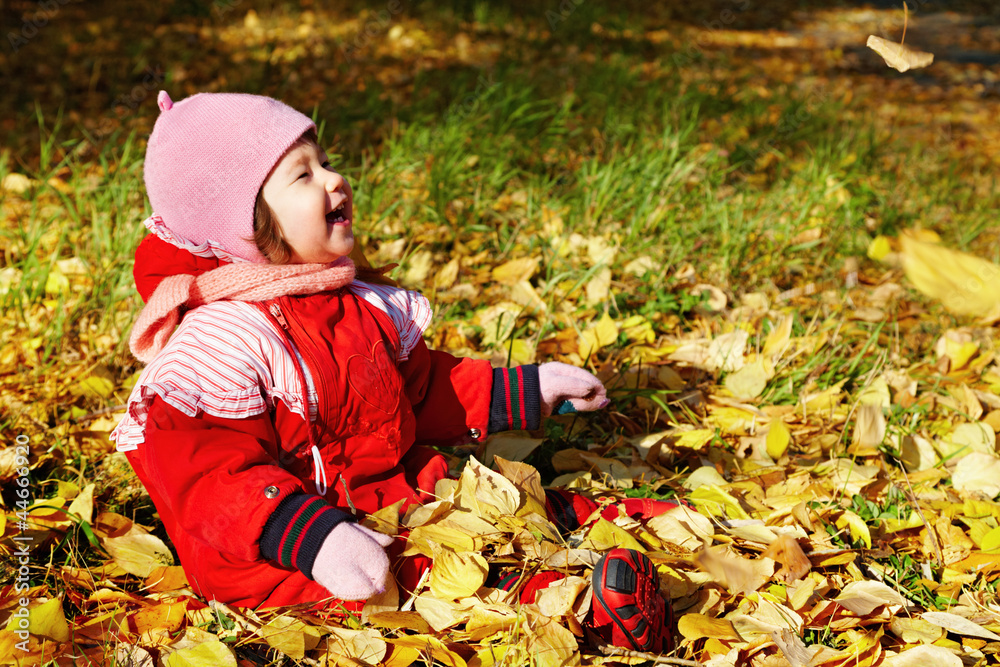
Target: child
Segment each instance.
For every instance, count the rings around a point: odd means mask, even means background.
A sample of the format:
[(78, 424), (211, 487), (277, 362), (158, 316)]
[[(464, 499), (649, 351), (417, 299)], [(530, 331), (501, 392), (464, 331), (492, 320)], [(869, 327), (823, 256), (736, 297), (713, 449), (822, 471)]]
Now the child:
[[(354, 269), (353, 193), (346, 180), (329, 166), (310, 119), (274, 99), (244, 94), (197, 94), (176, 104), (161, 91), (158, 118), (146, 149), (145, 182), (154, 213), (145, 223), (151, 232), (137, 249), (134, 280), (146, 303), (129, 340), (135, 357), (149, 363), (130, 395), (127, 415), (112, 434), (150, 494), (194, 589), (205, 597), (240, 606), (281, 606), (328, 599), (363, 600), (384, 589), (392, 555), (400, 583), (412, 589), (423, 567), (399, 558), (400, 542), (357, 524), (358, 518), (402, 499), (405, 505), (430, 500), (436, 482), (448, 474), (444, 458), (426, 445), (453, 445), (483, 440), (488, 433), (510, 429), (533, 429), (565, 399), (578, 410), (600, 409), (608, 403), (603, 385), (589, 372), (560, 363), (492, 370), (488, 361), (456, 358), (427, 348), (421, 336), (432, 314), (423, 296), (387, 285), (376, 272)], [(651, 562), (636, 551), (618, 550), (604, 557), (595, 580), (595, 609), (619, 645), (647, 650), (660, 648), (665, 614)], [(597, 505), (579, 495), (550, 494), (550, 515), (565, 528), (586, 518)]]

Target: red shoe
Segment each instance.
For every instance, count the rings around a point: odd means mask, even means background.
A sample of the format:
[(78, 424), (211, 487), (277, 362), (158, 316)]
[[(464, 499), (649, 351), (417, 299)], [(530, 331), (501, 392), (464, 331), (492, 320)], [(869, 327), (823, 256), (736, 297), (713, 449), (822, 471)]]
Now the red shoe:
[(598, 506), (596, 502), (580, 494), (562, 489), (546, 489), (546, 510), (548, 517), (559, 529), (564, 535), (576, 531)]
[(647, 498), (625, 498), (620, 503), (626, 515), (638, 520), (645, 520), (662, 515), (671, 510), (681, 506), (691, 507), (688, 503), (680, 499), (672, 500), (662, 500)]
[(619, 648), (656, 653), (673, 650), (671, 621), (672, 615), (659, 592), (658, 575), (652, 562), (643, 554), (635, 550), (618, 548), (601, 557), (595, 566), (593, 574), (593, 625), (598, 634)]
[[(524, 582), (518, 597), (520, 604), (531, 604), (535, 602), (536, 593), (540, 590), (546, 588), (555, 582), (563, 579), (566, 575), (560, 572), (550, 570), (546, 570), (533, 575)], [(521, 580), (523, 573), (517, 570), (510, 570), (500, 575), (495, 583), (489, 584), (491, 587), (506, 591), (512, 590)]]
[[(546, 489), (546, 509), (548, 516), (564, 535), (579, 529), (582, 524), (599, 506), (596, 502), (578, 493), (561, 489)], [(627, 498), (604, 508), (600, 516), (611, 521), (618, 516), (619, 506), (623, 509), (625, 514), (637, 520), (646, 520), (663, 514), (677, 507), (690, 505), (682, 500), (661, 500), (646, 498)]]

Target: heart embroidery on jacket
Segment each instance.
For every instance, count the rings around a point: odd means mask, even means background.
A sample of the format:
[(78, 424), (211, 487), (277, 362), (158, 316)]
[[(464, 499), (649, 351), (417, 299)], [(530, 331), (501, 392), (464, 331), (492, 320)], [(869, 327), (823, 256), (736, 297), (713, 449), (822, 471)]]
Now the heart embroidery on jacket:
[(373, 345), (371, 358), (360, 354), (352, 355), (348, 360), (347, 366), (348, 382), (354, 392), (367, 404), (387, 414), (395, 413), (399, 405), (401, 386), (401, 381), (397, 370), (387, 352), (383, 341), (378, 341)]

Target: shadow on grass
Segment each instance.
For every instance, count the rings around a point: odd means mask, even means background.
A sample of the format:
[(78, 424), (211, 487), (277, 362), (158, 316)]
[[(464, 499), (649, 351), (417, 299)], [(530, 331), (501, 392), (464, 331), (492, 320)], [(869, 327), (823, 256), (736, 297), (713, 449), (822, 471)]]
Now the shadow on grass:
[[(580, 0), (488, 2), (484, 0), (372, 0), (278, 5), (260, 0), (137, 2), (124, 6), (120, 2), (57, 0), (44, 4), (19, 0), (0, 4), (5, 26), (0, 74), (10, 84), (0, 104), (0, 139), (28, 169), (36, 162), (39, 142), (36, 114), (50, 123), (62, 110), (67, 124), (81, 126), (98, 142), (131, 130), (147, 134), (156, 115), (155, 94), (159, 88), (169, 89), (175, 100), (199, 91), (225, 90), (254, 92), (276, 96), (305, 111), (316, 108), (349, 152), (377, 144), (399, 124), (437, 121), (446, 110), (478, 96), (498, 72), (517, 72), (556, 93), (594, 75), (595, 64), (629, 61), (691, 67), (718, 48), (710, 44), (692, 44), (681, 35), (684, 27), (746, 31), (792, 28), (805, 12), (869, 6), (864, 2), (719, 0), (696, 3)], [(998, 15), (994, 3), (977, 0), (943, 3), (938, 0), (910, 0), (918, 12), (968, 11), (982, 21)], [(672, 36), (650, 40), (646, 30), (667, 32)], [(876, 7), (895, 8), (895, 2), (876, 2)]]

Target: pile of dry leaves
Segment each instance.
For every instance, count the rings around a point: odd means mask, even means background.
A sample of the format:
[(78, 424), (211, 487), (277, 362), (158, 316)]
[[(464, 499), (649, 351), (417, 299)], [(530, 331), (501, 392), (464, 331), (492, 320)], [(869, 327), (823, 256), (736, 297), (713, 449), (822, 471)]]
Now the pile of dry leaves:
[[(265, 664), (269, 648), (304, 664), (570, 665), (643, 663), (654, 657), (605, 647), (584, 628), (590, 604), (590, 569), (603, 552), (622, 546), (642, 550), (654, 561), (678, 619), (677, 664), (800, 666), (993, 664), (1000, 646), (1000, 611), (995, 592), (1000, 563), (1000, 464), (996, 435), (1000, 427), (1000, 370), (989, 324), (947, 330), (920, 359), (904, 358), (898, 332), (866, 336), (861, 326), (894, 312), (897, 322), (928, 317), (898, 282), (901, 267), (919, 289), (955, 312), (1000, 315), (996, 265), (940, 247), (932, 234), (913, 232), (898, 240), (878, 238), (869, 253), (890, 265), (878, 280), (857, 275), (833, 324), (794, 326), (797, 296), (777, 305), (754, 293), (707, 319), (704, 330), (656, 338), (640, 316), (617, 321), (605, 313), (574, 339), (562, 333), (546, 342), (555, 356), (591, 355), (615, 397), (632, 396), (604, 417), (624, 435), (552, 453), (553, 485), (577, 488), (609, 504), (626, 495), (678, 493), (691, 504), (645, 521), (599, 518), (565, 537), (545, 518), (542, 477), (526, 462), (544, 440), (526, 433), (497, 436), (463, 462), (458, 477), (439, 484), (436, 502), (400, 513), (395, 505), (365, 519), (368, 526), (406, 540), (406, 552), (428, 555), (435, 564), (414, 592), (393, 588), (367, 603), (361, 616), (326, 610), (254, 611), (205, 602), (191, 593), (167, 546), (152, 531), (95, 503), (95, 485), (115, 491), (106, 505), (140, 493), (120, 457), (109, 455), (84, 489), (66, 482), (2, 516), (3, 549), (16, 559), (23, 553), (29, 575), (0, 588), (0, 610), (12, 618), (0, 633), (2, 664), (57, 664), (214, 665)], [(568, 575), (523, 606), (515, 594), (484, 587), (490, 565), (532, 573), (553, 569)], [(867, 370), (848, 385), (846, 378), (822, 385), (817, 359), (850, 343)], [(16, 485), (25, 463), (11, 447), (0, 451), (3, 485)], [(103, 438), (117, 417), (108, 414), (71, 434), (81, 442)], [(584, 417), (554, 417), (566, 434), (584, 427)], [(44, 443), (31, 443), (31, 466), (45, 465)], [(19, 636), (17, 611), (23, 608), (29, 633)], [(61, 561), (45, 561), (49, 553), (69, 554)], [(797, 385), (792, 398), (781, 390), (785, 383)]]

